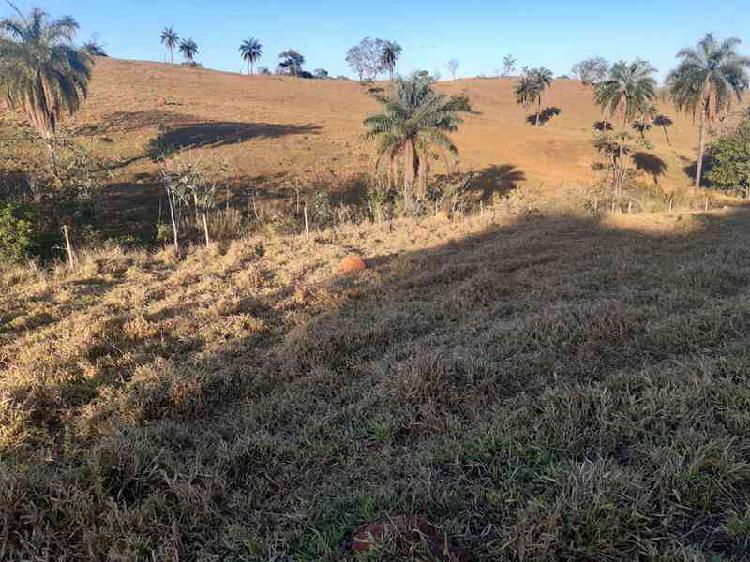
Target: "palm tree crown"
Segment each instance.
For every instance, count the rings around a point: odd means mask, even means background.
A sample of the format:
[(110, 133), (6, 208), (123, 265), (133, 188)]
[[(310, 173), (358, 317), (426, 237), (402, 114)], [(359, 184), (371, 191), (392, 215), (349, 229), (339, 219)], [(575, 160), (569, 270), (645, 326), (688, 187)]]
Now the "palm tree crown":
[(596, 84), (594, 96), (597, 104), (606, 112), (613, 116), (619, 115), (623, 126), (637, 119), (641, 118), (650, 111), (653, 106), (652, 101), (655, 97), (656, 81), (653, 77), (655, 70), (648, 62), (638, 59), (630, 63), (621, 61), (612, 66), (606, 79)]
[(162, 31), (160, 36), (162, 45), (163, 45), (170, 51), (171, 59), (172, 64), (174, 64), (174, 49), (178, 46), (180, 39), (178, 35), (172, 27), (167, 27)]
[(0, 20), (0, 92), (13, 109), (21, 109), (43, 137), (53, 139), (59, 121), (66, 114), (71, 115), (79, 109), (88, 92), (88, 85), (91, 75), (92, 59), (87, 53), (72, 46), (79, 25), (70, 16), (50, 21), (44, 11), (34, 8), (27, 17), (19, 12), (17, 18)]
[(471, 111), (469, 100), (464, 96), (445, 96), (434, 91), (430, 79), (416, 76), (408, 80), (398, 80), (395, 85), (392, 94), (374, 96), (383, 105), (383, 111), (367, 118), (364, 123), (368, 127), (367, 138), (376, 141), (377, 164), (388, 160), (392, 171), (400, 159), (403, 164), (403, 186), (405, 207), (409, 210), (413, 186), (417, 177), (421, 191), (425, 192), (428, 169), (428, 157), (433, 146), (456, 155), (458, 149), (446, 133), (455, 132), (463, 122), (459, 113)]
[(532, 104), (536, 103), (535, 122), (535, 126), (539, 126), (542, 100), (544, 93), (547, 88), (551, 86), (553, 79), (553, 74), (551, 70), (545, 67), (525, 69), (524, 74), (516, 85), (515, 92), (517, 103), (527, 110)]
[(402, 52), (402, 48), (396, 41), (384, 41), (381, 57), (381, 65), (388, 70), (390, 75), (390, 79), (393, 80), (396, 64)]
[(261, 58), (263, 51), (263, 47), (259, 40), (251, 37), (242, 42), (239, 49), (242, 57), (248, 64), (248, 69), (250, 74), (254, 73), (254, 63)]
[(193, 62), (195, 57), (198, 52), (198, 45), (193, 39), (189, 38), (180, 42), (179, 49), (180, 51), (188, 62)]
[(747, 90), (749, 85), (747, 70), (750, 66), (750, 58), (737, 54), (737, 46), (742, 42), (737, 38), (732, 37), (720, 42), (712, 34), (708, 34), (700, 40), (695, 48), (683, 49), (677, 55), (681, 60), (677, 68), (670, 73), (667, 80), (669, 93), (678, 110), (691, 112), (699, 117), (699, 143), (696, 176), (696, 186), (700, 185), (703, 155), (705, 150), (705, 125), (716, 120), (720, 114), (728, 112), (735, 97), (739, 102), (743, 92)]

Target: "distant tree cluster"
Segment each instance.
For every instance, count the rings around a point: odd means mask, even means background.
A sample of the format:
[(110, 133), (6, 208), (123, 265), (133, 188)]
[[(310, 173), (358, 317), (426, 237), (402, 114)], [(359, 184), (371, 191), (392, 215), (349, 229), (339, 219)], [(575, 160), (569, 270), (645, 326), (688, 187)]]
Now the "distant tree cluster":
[(401, 46), (397, 42), (375, 38), (366, 37), (347, 52), (346, 61), (359, 78), (360, 82), (375, 80), (380, 73), (388, 71), (391, 81), (393, 79), (397, 62), (402, 52)]

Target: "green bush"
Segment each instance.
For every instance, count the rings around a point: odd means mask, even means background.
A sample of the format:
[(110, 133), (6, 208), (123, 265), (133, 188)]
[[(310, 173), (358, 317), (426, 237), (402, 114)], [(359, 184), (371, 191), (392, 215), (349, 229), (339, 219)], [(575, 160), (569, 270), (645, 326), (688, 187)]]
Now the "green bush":
[(16, 262), (22, 260), (30, 254), (35, 243), (34, 236), (35, 231), (33, 217), (29, 211), (11, 203), (0, 203), (0, 262)]
[(722, 137), (714, 143), (709, 152), (709, 164), (710, 170), (708, 177), (714, 187), (730, 191), (738, 191), (750, 199), (750, 111), (734, 132)]

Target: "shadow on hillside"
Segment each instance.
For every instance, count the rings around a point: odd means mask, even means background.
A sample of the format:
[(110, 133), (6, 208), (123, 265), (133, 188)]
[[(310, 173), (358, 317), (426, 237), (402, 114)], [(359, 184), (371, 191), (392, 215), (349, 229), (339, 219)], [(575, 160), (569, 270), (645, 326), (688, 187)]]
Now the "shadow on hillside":
[(479, 190), (479, 197), (486, 201), (491, 199), (496, 194), (504, 195), (517, 188), (520, 183), (526, 181), (526, 177), (525, 173), (514, 165), (510, 164), (494, 165), (479, 172), (478, 173), (472, 185), (472, 189)]
[[(692, 160), (682, 156), (680, 158), (684, 165), (682, 169), (685, 175), (694, 183), (697, 170), (697, 160)], [(712, 185), (708, 175), (711, 170), (711, 160), (708, 155), (704, 155), (701, 182), (702, 187), (710, 188)]]
[(115, 133), (131, 133), (143, 129), (158, 127), (174, 127), (197, 123), (204, 121), (201, 117), (164, 110), (146, 110), (144, 111), (119, 111), (109, 114), (103, 118), (100, 123), (81, 126), (75, 130), (75, 134), (83, 136), (104, 135)]
[(256, 139), (273, 139), (291, 135), (317, 135), (322, 128), (317, 125), (286, 125), (259, 123), (222, 122), (206, 122), (167, 128), (148, 144), (148, 156), (154, 157), (168, 155), (181, 150), (207, 147), (212, 148), (239, 143)]
[(652, 177), (654, 185), (659, 185), (659, 178), (665, 174), (667, 169), (667, 165), (665, 161), (656, 155), (644, 152), (637, 152), (632, 155), (632, 158), (637, 170), (645, 172)]
[[(550, 122), (553, 118), (561, 114), (562, 110), (557, 107), (547, 107), (542, 110), (539, 114), (539, 120), (538, 122), (539, 126), (543, 126)], [(526, 119), (527, 124), (533, 125), (537, 125), (537, 115), (534, 113), (528, 115)]]

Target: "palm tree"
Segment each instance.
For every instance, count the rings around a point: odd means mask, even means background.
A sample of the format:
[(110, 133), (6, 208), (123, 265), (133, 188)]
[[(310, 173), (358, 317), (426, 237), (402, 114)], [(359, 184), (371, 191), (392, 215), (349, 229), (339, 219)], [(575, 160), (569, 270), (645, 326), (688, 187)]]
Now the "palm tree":
[(254, 74), (254, 63), (261, 58), (263, 50), (262, 44), (256, 39), (251, 37), (242, 42), (239, 49), (242, 57), (248, 64), (248, 70), (249, 74)]
[(170, 52), (171, 59), (171, 63), (174, 64), (174, 50), (179, 45), (180, 39), (178, 35), (171, 26), (163, 29), (161, 33), (161, 42)]
[(198, 45), (193, 39), (189, 38), (181, 41), (179, 46), (179, 50), (183, 55), (186, 60), (189, 64), (192, 64), (196, 55), (198, 52)]
[(749, 85), (747, 70), (750, 66), (750, 58), (739, 55), (736, 50), (741, 41), (737, 38), (731, 37), (721, 42), (711, 34), (707, 34), (698, 43), (696, 47), (681, 50), (677, 55), (681, 60), (677, 68), (670, 73), (667, 80), (669, 93), (678, 110), (692, 112), (693, 116), (698, 115), (699, 123), (699, 135), (695, 186), (700, 187), (705, 149), (705, 124), (714, 122), (720, 114), (728, 112), (731, 107), (733, 95), (740, 101), (743, 92), (747, 90)]
[(553, 72), (545, 67), (527, 69), (515, 87), (515, 91), (517, 103), (528, 110), (530, 106), (536, 102), (535, 121), (535, 126), (539, 127), (542, 99), (545, 91), (551, 84), (553, 80)]
[(46, 142), (50, 151), (53, 172), (56, 176), (56, 150), (55, 135), (58, 124), (65, 115), (71, 115), (79, 109), (87, 94), (93, 60), (89, 54), (71, 45), (78, 29), (77, 21), (69, 17), (49, 21), (47, 14), (38, 8), (33, 8), (27, 17), (17, 10), (18, 17), (0, 20), (0, 95), (5, 98), (12, 109), (20, 109)]
[(671, 147), (671, 142), (670, 138), (668, 134), (667, 128), (673, 125), (673, 121), (665, 114), (658, 114), (653, 117), (652, 123), (654, 126), (661, 127), (664, 133), (667, 142)]
[(650, 111), (653, 106), (652, 100), (655, 96), (656, 82), (653, 76), (655, 69), (646, 61), (638, 59), (630, 63), (621, 61), (613, 65), (606, 79), (595, 84), (594, 96), (596, 102), (604, 112), (608, 112), (613, 117), (619, 115), (623, 128), (630, 122), (640, 119)]
[(426, 191), (429, 157), (434, 146), (455, 155), (458, 150), (447, 134), (456, 131), (463, 122), (459, 113), (471, 111), (469, 100), (464, 96), (445, 96), (434, 91), (430, 80), (416, 76), (408, 80), (397, 80), (391, 95), (376, 95), (375, 99), (383, 105), (383, 112), (367, 118), (364, 123), (368, 128), (367, 139), (377, 140), (377, 165), (386, 160), (389, 164), (389, 173), (394, 180), (397, 172), (398, 161), (403, 163), (403, 182), (404, 210), (410, 213), (415, 179), (422, 196)]
[(397, 42), (386, 40), (383, 45), (381, 56), (381, 65), (388, 70), (390, 75), (390, 80), (393, 81), (396, 64), (402, 52), (402, 48)]

